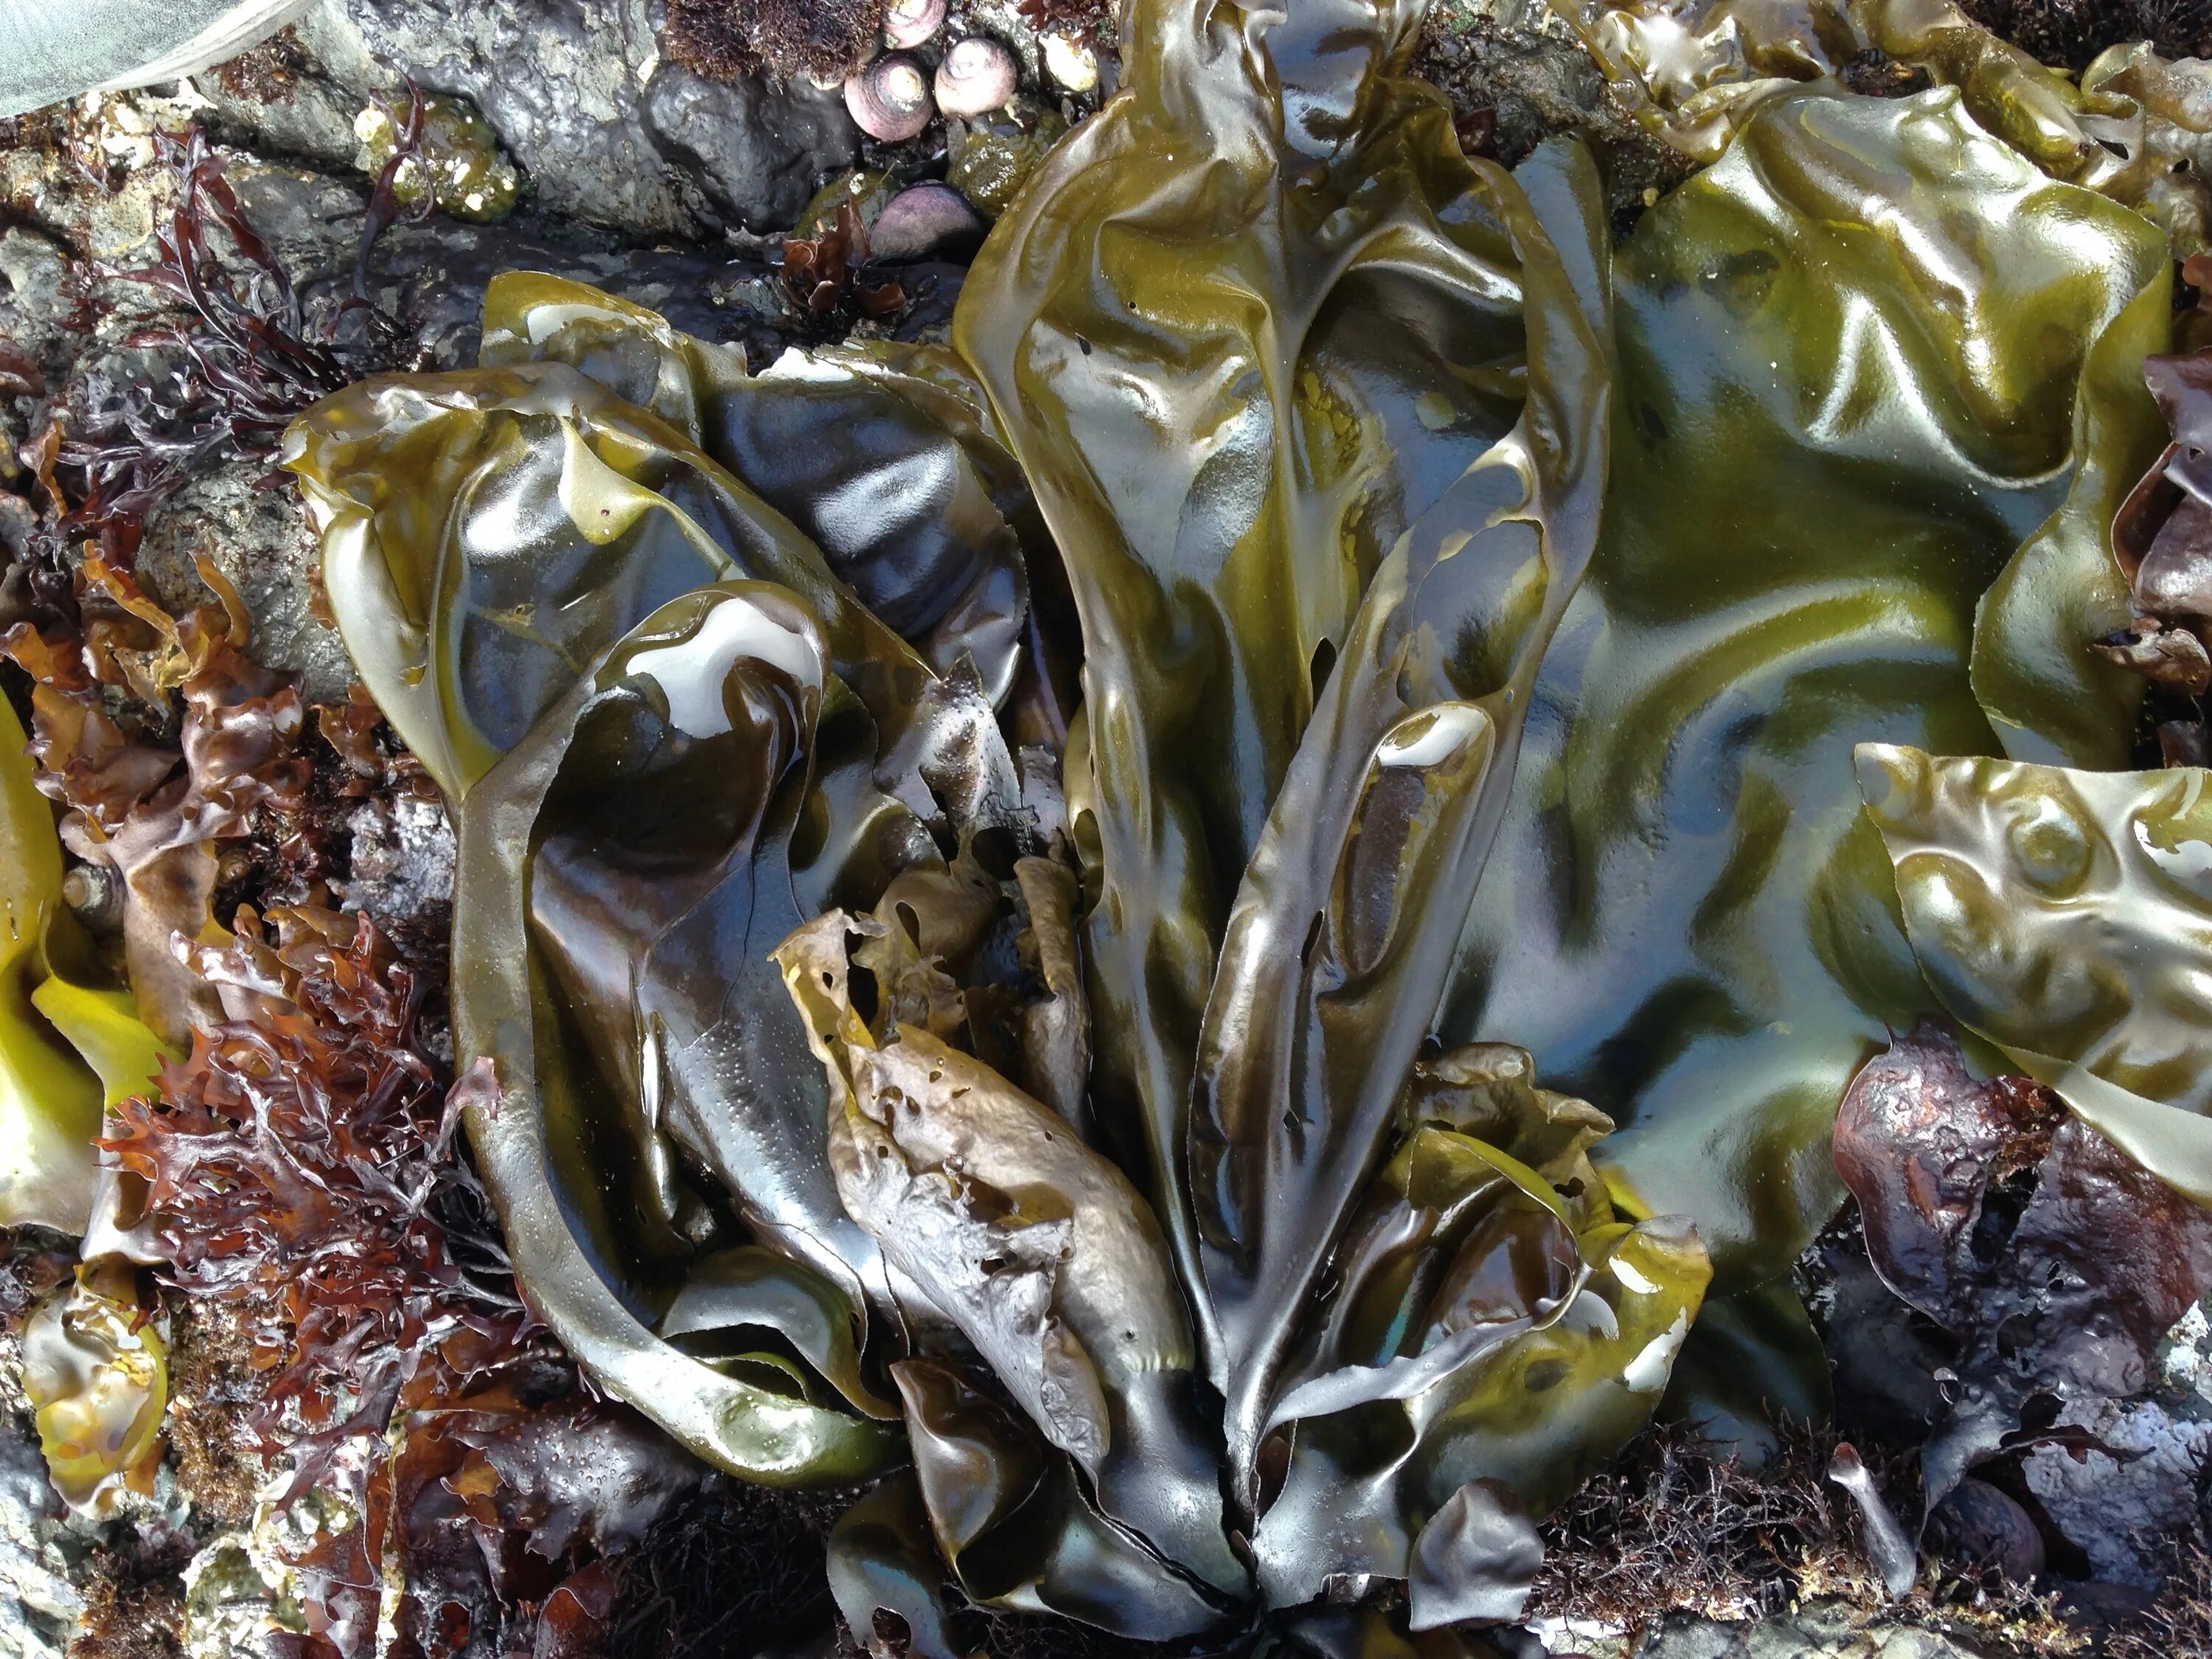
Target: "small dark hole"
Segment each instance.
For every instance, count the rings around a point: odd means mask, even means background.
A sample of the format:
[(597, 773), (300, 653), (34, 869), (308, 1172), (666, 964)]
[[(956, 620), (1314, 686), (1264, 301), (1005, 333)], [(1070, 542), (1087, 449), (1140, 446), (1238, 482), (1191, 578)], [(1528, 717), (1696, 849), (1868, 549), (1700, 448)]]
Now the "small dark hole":
[(1018, 855), (1018, 849), (1012, 832), (1002, 826), (991, 826), (977, 831), (970, 842), (971, 853), (976, 862), (997, 881), (1012, 880)]
[(907, 1620), (901, 1615), (887, 1608), (878, 1607), (872, 1612), (871, 1621), (877, 1643), (895, 1659), (906, 1659), (912, 1648), (911, 1629)]
[(880, 1006), (880, 993), (875, 976), (871, 969), (855, 965), (849, 969), (848, 979), (848, 999), (854, 1011), (865, 1023), (872, 1023)]
[(1324, 637), (1315, 647), (1310, 665), (1311, 691), (1314, 701), (1319, 703), (1337, 659), (1338, 652), (1332, 641)]

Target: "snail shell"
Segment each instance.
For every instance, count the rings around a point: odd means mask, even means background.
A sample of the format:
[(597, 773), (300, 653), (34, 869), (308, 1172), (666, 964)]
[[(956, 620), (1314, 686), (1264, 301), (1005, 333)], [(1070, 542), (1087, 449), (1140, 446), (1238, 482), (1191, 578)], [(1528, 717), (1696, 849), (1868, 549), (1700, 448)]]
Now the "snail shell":
[(1013, 96), (1018, 86), (1018, 67), (1012, 52), (1002, 43), (988, 36), (970, 36), (951, 46), (936, 71), (935, 86), (938, 106), (949, 116), (964, 118), (981, 115), (1003, 106)]
[(889, 259), (914, 258), (960, 244), (980, 241), (987, 228), (981, 217), (958, 191), (945, 185), (933, 182), (917, 185), (896, 195), (884, 207), (870, 234), (871, 249), (875, 257)]
[(922, 66), (911, 57), (896, 53), (880, 58), (863, 72), (844, 82), (844, 100), (855, 124), (870, 136), (886, 142), (899, 142), (916, 137), (929, 125), (933, 112), (929, 83)]
[(921, 46), (936, 35), (944, 23), (946, 9), (945, 0), (892, 0), (885, 13), (884, 39), (894, 49), (905, 50)]

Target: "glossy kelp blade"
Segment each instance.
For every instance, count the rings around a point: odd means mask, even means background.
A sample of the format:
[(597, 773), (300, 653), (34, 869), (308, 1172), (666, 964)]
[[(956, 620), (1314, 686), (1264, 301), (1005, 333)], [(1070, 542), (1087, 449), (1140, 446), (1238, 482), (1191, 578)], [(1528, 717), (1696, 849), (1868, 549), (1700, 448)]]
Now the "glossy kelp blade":
[(63, 860), (52, 805), (34, 786), (27, 738), (11, 705), (0, 698), (0, 1226), (39, 1225), (82, 1234), (90, 1216), (96, 1163), (92, 1142), (100, 1129), (100, 1083), (34, 1006), (34, 994), (46, 978), (44, 941), (53, 917), (62, 908)]
[(139, 1018), (129, 991), (94, 984), (85, 940), (63, 900), (64, 860), (52, 805), (36, 787), (27, 737), (11, 706), (0, 698), (0, 1226), (37, 1225), (74, 1235), (87, 1231), (100, 1178), (93, 1141), (102, 1128), (102, 1107), (151, 1090), (167, 1050)]
[(831, 1532), (827, 1548), (827, 1578), (839, 1614), (871, 1659), (970, 1659), (971, 1652), (953, 1630), (946, 1569), (939, 1556), (915, 1471), (901, 1469), (885, 1480), (846, 1512)]
[(1423, 515), (1379, 567), (1276, 799), (1232, 908), (1201, 1034), (1190, 1122), (1193, 1198), (1221, 1351), (1216, 1380), (1227, 1397), (1232, 1461), (1245, 1482), (1290, 1335), (1358, 1189), (1388, 1152), (1395, 1105), (1446, 988), (1465, 916), (1512, 781), (1521, 721), (1550, 635), (1578, 585), (1597, 538), (1611, 436), (1608, 240), (1601, 184), (1586, 151), (1562, 141), (1540, 150), (1512, 179), (1483, 163), (1490, 193), (1517, 254), (1524, 295), (1528, 403), (1520, 421)]
[[(476, 1080), (467, 1121), (531, 1306), (605, 1388), (635, 1405), (699, 1455), (749, 1478), (775, 1483), (855, 1480), (895, 1455), (895, 1431), (763, 1382), (760, 1367), (725, 1372), (658, 1338), (647, 1328), (670, 1278), (667, 1229), (612, 1176), (631, 1157), (625, 1137), (661, 1133), (653, 1028), (625, 1030), (607, 998), (640, 967), (634, 954), (611, 960), (575, 927), (594, 888), (574, 867), (542, 913), (532, 907), (532, 853), (544, 829), (574, 829), (625, 766), (645, 796), (661, 786), (671, 797), (622, 836), (598, 847), (624, 927), (712, 895), (712, 877), (751, 890), (762, 791), (799, 763), (830, 687), (826, 631), (788, 590), (744, 583), (711, 586), (657, 611), (566, 690), (457, 810), (455, 1037)], [(722, 1131), (775, 1147), (760, 1167), (732, 1168), (733, 1200), (758, 1214), (767, 1239), (822, 1262), (822, 1284), (846, 1287), (869, 1274), (866, 1240), (855, 1235), (851, 1261), (836, 1255), (841, 1216), (820, 1160), (820, 1118), (805, 1122), (805, 1100), (742, 1072)], [(804, 1355), (820, 1305), (784, 1297), (789, 1346)], [(562, 1015), (574, 1007), (602, 1029), (580, 1045)], [(753, 1296), (745, 1319), (774, 1320), (777, 1298)], [(850, 1320), (863, 1316), (857, 1297), (838, 1295)], [(799, 1121), (745, 1116), (768, 1110), (798, 1112)], [(626, 1079), (615, 1054), (640, 1069)]]
[(2130, 330), (2169, 278), (2163, 242), (2146, 222), (2081, 188), (2052, 182), (1970, 122), (1952, 91), (1878, 100), (1815, 88), (1765, 101), (1727, 155), (1647, 213), (1615, 260), (1619, 386), (1604, 534), (1537, 676), (1512, 794), (1471, 914), (1440, 1036), (1526, 1044), (1548, 1082), (1589, 1101), (1622, 1126), (1595, 1156), (1627, 1212), (1688, 1215), (1712, 1254), (1721, 1294), (1786, 1271), (1840, 1198), (1826, 1149), (1836, 1103), (1861, 1061), (1927, 1009), (1878, 837), (1860, 812), (1850, 751), (1870, 738), (1960, 754), (2000, 748), (1968, 671), (2008, 636), (1988, 627), (1984, 593), (2068, 500), (2100, 428), (2081, 417), (2107, 335)]
[(2203, 969), (2212, 952), (2212, 775), (2196, 768), (2105, 775), (1988, 759), (1936, 758), (1907, 747), (1868, 744), (1857, 752), (1858, 775), (1869, 811), (1892, 858), (1907, 933), (1928, 983), (1949, 1013), (2063, 1097), (2079, 1115), (2160, 1177), (2203, 1203), (2212, 1203), (2212, 1017)]
[(2087, 185), (2145, 215), (2165, 230), (2177, 260), (2205, 251), (2212, 228), (2212, 190), (2205, 177), (2212, 152), (2212, 65), (2199, 58), (2166, 61), (2145, 40), (2112, 46), (2075, 77), (1990, 31), (1952, 0), (1549, 0), (1598, 62), (1614, 94), (1653, 136), (1703, 162), (1716, 160), (1761, 103), (1802, 83), (1842, 74), (1856, 61), (1878, 61), (1959, 90), (1973, 119), (2055, 178)]
[[(834, 672), (859, 695), (884, 732), (888, 777), (924, 771), (935, 734), (916, 714), (938, 678), (835, 576), (813, 544), (676, 429), (562, 362), (431, 375), (376, 377), (313, 407), (287, 433), (286, 464), (298, 477), (324, 544), (324, 586), (359, 674), (387, 718), (453, 802), (520, 738), (590, 661), (659, 606), (708, 581), (750, 576), (787, 586), (822, 621)], [(926, 789), (907, 789), (907, 804), (923, 817), (935, 811)]]
[(1034, 1426), (948, 1366), (917, 1358), (893, 1367), (904, 1407), (915, 1469), (938, 1549), (969, 1597), (981, 1605), (1076, 1619), (1138, 1641), (1167, 1641), (1193, 1636), (1235, 1620), (1235, 1606), (1224, 1597), (1206, 1595), (1138, 1540), (1097, 1513), (1067, 1458), (1042, 1443)]
[(813, 356), (795, 351), (753, 375), (738, 350), (683, 336), (653, 312), (570, 280), (534, 273), (507, 273), (487, 289), (482, 366), (564, 362), (675, 427), (820, 548), (828, 565), (871, 611), (911, 643), (940, 675), (971, 659), (992, 702), (1006, 699), (1020, 670), (1030, 617), (1024, 540), (1035, 545), (1042, 531), (1018, 468), (990, 430), (982, 393), (949, 350), (886, 343), (857, 343)]
[(1520, 286), (1510, 240), (1496, 222), (1494, 181), (1462, 157), (1442, 96), (1403, 76), (1423, 7), (1383, 0), (1303, 0), (1285, 9), (1234, 10), (1193, 0), (1138, 0), (1127, 9), (1122, 90), (1042, 162), (978, 256), (954, 317), (954, 344), (976, 368), (1066, 563), (1083, 627), (1090, 778), (1070, 786), (1091, 803), (1078, 842), (1097, 848), (1098, 899), (1086, 926), (1097, 1059), (1092, 1089), (1105, 1135), (1148, 1183), (1186, 1284), (1200, 1282), (1182, 1176), (1186, 1100), (1206, 994), (1229, 902), (1368, 581), (1396, 538), (1510, 423), (1520, 404)]
[(830, 1085), (830, 1158), (847, 1212), (877, 1240), (901, 1287), (964, 1336), (1048, 1443), (1081, 1468), (1104, 1516), (1126, 1526), (1199, 1589), (1232, 1597), (1246, 1580), (1223, 1534), (1218, 1450), (1200, 1410), (1192, 1332), (1159, 1225), (1146, 1201), (1113, 1162), (1083, 1144), (1062, 1119), (978, 1060), (914, 1025), (872, 1033), (851, 1001), (857, 950), (887, 930), (884, 921), (831, 911), (794, 933), (775, 953)]
[(623, 1122), (634, 1158), (631, 1208), (640, 1244), (678, 1260), (711, 1219), (677, 1165), (679, 1151), (759, 1237), (840, 1288), (857, 1312), (865, 1296), (886, 1307), (889, 1295), (872, 1242), (842, 1213), (823, 1152), (828, 1101), (819, 1072), (765, 948), (800, 923), (791, 841), (804, 815), (835, 809), (809, 785), (830, 678), (817, 624), (775, 591), (708, 589), (672, 603), (602, 669), (522, 848), (533, 946), (556, 993), (540, 1005), (540, 1048), (565, 1054), (574, 1085)]
[[(1306, 1601), (1340, 1571), (1409, 1578), (1438, 1605), (1485, 1605), (1502, 1589), (1492, 1576), (1516, 1530), (1492, 1493), (1467, 1491), (1473, 1483), (1502, 1482), (1518, 1507), (1542, 1514), (1650, 1419), (1701, 1301), (1711, 1268), (1694, 1231), (1678, 1218), (1624, 1224), (1589, 1176), (1588, 1153), (1607, 1127), (1584, 1103), (1534, 1087), (1527, 1054), (1495, 1046), (1443, 1057), (1449, 1086), (1425, 1076), (1407, 1102), (1418, 1123), (1366, 1191), (1333, 1266), (1335, 1287), (1324, 1320), (1302, 1343), (1298, 1367), (1264, 1427), (1285, 1437), (1288, 1468), (1280, 1494), (1260, 1519), (1255, 1541), (1263, 1593), (1272, 1606)], [(1439, 1107), (1497, 1138), (1488, 1142), (1431, 1114)]]

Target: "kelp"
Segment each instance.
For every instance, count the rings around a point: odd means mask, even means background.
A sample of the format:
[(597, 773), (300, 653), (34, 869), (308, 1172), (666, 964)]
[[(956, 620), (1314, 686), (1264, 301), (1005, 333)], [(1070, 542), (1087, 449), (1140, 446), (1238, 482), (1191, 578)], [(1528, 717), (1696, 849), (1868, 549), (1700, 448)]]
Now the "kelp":
[[(758, 1479), (848, 1478), (880, 1468), (891, 1448), (874, 1425), (813, 1402), (776, 1345), (803, 1356), (824, 1292), (860, 1340), (870, 1294), (891, 1317), (876, 1251), (839, 1210), (819, 1135), (821, 1087), (801, 1030), (781, 1012), (764, 951), (780, 938), (773, 908), (756, 923), (755, 904), (789, 906), (788, 842), (823, 705), (848, 693), (832, 683), (825, 629), (789, 589), (732, 582), (675, 599), (614, 646), (486, 778), (459, 812), (455, 950), (471, 975), (456, 1003), (456, 1039), (483, 1066), (473, 1139), (534, 1306), (599, 1378), (702, 1455)], [(700, 1241), (717, 1237), (702, 1199), (683, 1215), (663, 1124), (678, 1132), (695, 1124), (754, 1154), (720, 1162), (754, 1231), (791, 1254), (747, 1296), (726, 1273), (716, 1275), (730, 1328), (763, 1334), (735, 1364), (691, 1357), (648, 1328), (678, 1287), (654, 1264), (682, 1265), (684, 1222)], [(738, 981), (655, 975), (651, 957), (665, 944), (671, 963), (719, 952)], [(632, 1193), (597, 1171), (611, 1159), (638, 1171)], [(528, 848), (550, 842), (545, 879), (531, 884)], [(721, 773), (751, 780), (750, 793), (702, 787)], [(593, 841), (612, 811), (629, 833)], [(584, 1031), (563, 1030), (564, 1001)], [(624, 1115), (641, 1141), (620, 1146)], [(641, 1018), (638, 998), (667, 1000)], [(580, 844), (562, 870), (563, 835)], [(703, 1330), (682, 1320), (693, 1347)], [(779, 791), (793, 761), (802, 775)]]
[(1617, 417), (1601, 538), (1537, 675), (1511, 796), (1474, 904), (1439, 1035), (1526, 1045), (1546, 1078), (1621, 1121), (1597, 1162), (1627, 1212), (1692, 1215), (1729, 1297), (1783, 1273), (1832, 1212), (1838, 1195), (1825, 1151), (1836, 1102), (1864, 1056), (1927, 1006), (1877, 837), (1861, 815), (1850, 754), (1868, 739), (1965, 754), (2017, 750), (2103, 765), (2125, 759), (2135, 684), (2086, 648), (2127, 606), (2082, 495), (2115, 500), (2136, 465), (2130, 437), (2148, 409), (2124, 370), (2163, 336), (2170, 273), (2160, 238), (2142, 220), (2076, 187), (2053, 182), (1973, 125), (1950, 90), (1881, 100), (1815, 88), (1764, 101), (1728, 155), (1650, 211), (1616, 254)]
[[(831, 1540), (832, 1590), (863, 1645), (941, 1658), (963, 1650), (960, 1601), (1183, 1639), (1382, 1578), (1409, 1587), (1398, 1625), (1370, 1609), (1301, 1624), (1316, 1652), (1513, 1615), (1536, 1565), (1533, 1522), (1648, 1420), (1671, 1382), (1717, 1431), (1824, 1397), (1784, 1271), (1838, 1203), (1830, 1126), (1861, 1063), (1936, 1006), (1913, 915), (1852, 771), (1862, 742), (2086, 768), (2125, 763), (2142, 682), (2090, 649), (2130, 617), (2104, 528), (2161, 442), (2139, 368), (2170, 335), (2171, 264), (2158, 228), (2069, 175), (2039, 121), (2079, 90), (1960, 35), (1942, 5), (1856, 8), (1945, 86), (1887, 100), (1812, 80), (1841, 39), (1806, 34), (1728, 120), (1726, 152), (1611, 247), (1596, 169), (1574, 143), (1545, 145), (1513, 173), (1462, 155), (1444, 101), (1404, 75), (1419, 5), (1304, 0), (1279, 14), (1147, 0), (1130, 9), (1124, 88), (1040, 163), (978, 256), (945, 346), (848, 345), (754, 366), (629, 302), (532, 273), (494, 284), (477, 369), (367, 382), (310, 412), (287, 446), (324, 534), (328, 592), (369, 689), (457, 808), (456, 1037), (471, 1133), (532, 1305), (599, 1382), (724, 1468), (787, 1486), (884, 1474)], [(1814, 12), (1736, 6), (1741, 27)]]
[(2014, 1066), (2057, 1091), (2080, 1118), (2163, 1180), (2206, 1205), (2212, 1196), (2212, 1068), (2203, 1048), (2205, 951), (2212, 949), (2212, 807), (2203, 769), (2103, 774), (1990, 760), (1933, 757), (1908, 748), (1869, 744), (1857, 756), (1868, 811), (1892, 858), (1905, 925), (1922, 972), (1942, 1005), (1966, 1028), (2000, 1048)]
[[(832, 910), (794, 934), (776, 954), (831, 1085), (828, 1151), (845, 1210), (878, 1242), (892, 1267), (918, 1291), (923, 1308), (957, 1327), (1042, 1435), (1081, 1469), (1103, 1514), (1131, 1528), (1164, 1560), (1169, 1582), (1133, 1600), (1170, 1622), (1158, 1636), (1183, 1635), (1218, 1621), (1220, 1604), (1244, 1582), (1222, 1531), (1217, 1464), (1190, 1386), (1198, 1354), (1163, 1236), (1150, 1207), (1112, 1161), (1084, 1145), (1058, 1115), (928, 1031), (892, 1023), (872, 1033), (852, 1006), (847, 939), (885, 925)], [(920, 1373), (900, 1371), (910, 1425), (934, 1393)], [(974, 1500), (948, 1482), (929, 1510), (940, 1533), (953, 1525), (943, 1504)], [(1003, 1428), (972, 1430), (1006, 1457), (1022, 1443)], [(918, 1416), (933, 1436), (948, 1432), (926, 1407)], [(925, 1502), (933, 1496), (927, 1462), (921, 1462)]]
[(873, 615), (909, 641), (940, 675), (969, 658), (994, 704), (1009, 696), (1028, 612), (1028, 566), (1051, 553), (1023, 477), (1003, 446), (981, 391), (956, 357), (937, 347), (885, 345), (787, 356), (754, 377), (739, 350), (681, 337), (654, 313), (564, 279), (513, 272), (496, 279), (487, 292), (483, 364), (567, 362), (635, 404), (654, 411), (719, 459), (812, 542)]
[(1247, 1483), (1281, 1355), (1363, 1179), (1378, 1159), (1407, 1069), (1432, 1027), (1438, 998), (1515, 769), (1521, 723), (1550, 635), (1579, 584), (1596, 538), (1610, 439), (1609, 278), (1595, 172), (1578, 148), (1555, 146), (1522, 168), (1512, 191), (1490, 163), (1476, 164), (1492, 185), (1522, 265), (1528, 400), (1516, 425), (1409, 529), (1372, 579), (1250, 860), (1230, 917), (1201, 1030), (1189, 1134), (1206, 1287), (1222, 1334), (1218, 1382), (1230, 1399), (1232, 1463)]
[[(1439, 1575), (1426, 1594), (1450, 1598), (1441, 1586), (1479, 1578), (1489, 1551), (1452, 1536), (1473, 1505), (1493, 1509), (1499, 1499), (1483, 1483), (1502, 1484), (1516, 1510), (1547, 1511), (1646, 1423), (1700, 1304), (1711, 1268), (1695, 1234), (1678, 1218), (1632, 1224), (1618, 1219), (1587, 1155), (1613, 1126), (1584, 1103), (1537, 1087), (1529, 1055), (1499, 1045), (1453, 1051), (1417, 1069), (1403, 1112), (1412, 1127), (1346, 1226), (1333, 1264), (1337, 1287), (1264, 1427), (1291, 1427), (1287, 1475), (1254, 1537), (1262, 1589), (1273, 1605), (1314, 1599), (1339, 1572), (1399, 1577), (1406, 1562), (1428, 1560)], [(1414, 1620), (1424, 1617), (1417, 1576)]]
[(2212, 220), (2212, 182), (2203, 172), (2212, 143), (2212, 74), (2199, 59), (2165, 60), (2148, 41), (2109, 48), (2075, 78), (1986, 29), (1950, 0), (1549, 0), (1594, 56), (1622, 104), (1654, 137), (1704, 163), (1717, 160), (1761, 102), (1803, 84), (1881, 63), (1911, 84), (1933, 82), (1959, 88), (1974, 119), (2054, 177), (2089, 186), (2145, 215), (2166, 231), (2177, 258), (2204, 252)]
[(73, 1279), (33, 1308), (22, 1324), (22, 1385), (54, 1486), (73, 1510), (99, 1517), (112, 1513), (125, 1489), (149, 1494), (160, 1457), (168, 1391), (167, 1350), (161, 1333), (149, 1322), (154, 1310), (143, 1304), (130, 1264), (110, 1261), (79, 1266)]
[(136, 1017), (128, 991), (102, 987), (92, 975), (88, 951), (63, 902), (63, 854), (50, 802), (36, 789), (27, 738), (12, 708), (0, 699), (0, 1226), (34, 1224), (81, 1235), (91, 1220), (97, 1175), (94, 1143), (104, 1109), (145, 1089), (162, 1060), (162, 1046)]
[[(1368, 586), (1399, 536), (1515, 418), (1523, 349), (1516, 252), (1499, 220), (1500, 176), (1462, 157), (1441, 95), (1405, 76), (1421, 6), (1316, 0), (1267, 25), (1183, 3), (1133, 5), (1125, 23), (1124, 90), (1041, 165), (977, 257), (954, 319), (955, 346), (978, 369), (1066, 562), (1084, 632), (1085, 729), (1069, 785), (1079, 841), (1095, 842), (1098, 893), (1086, 923), (1100, 1117), (1139, 1167), (1188, 1285), (1203, 1283), (1182, 1150), (1191, 1086), (1213, 963), (1242, 874)], [(1201, 1297), (1200, 1328), (1218, 1384), (1232, 1347)]]

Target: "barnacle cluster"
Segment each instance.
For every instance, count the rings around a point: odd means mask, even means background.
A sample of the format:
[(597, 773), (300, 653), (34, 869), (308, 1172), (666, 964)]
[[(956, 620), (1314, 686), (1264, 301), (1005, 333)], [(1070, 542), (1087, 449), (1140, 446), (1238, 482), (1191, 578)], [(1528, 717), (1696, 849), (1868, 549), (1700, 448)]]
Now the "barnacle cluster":
[(405, 112), (373, 102), (355, 118), (354, 133), (362, 146), (357, 165), (374, 177), (390, 170), (389, 187), (400, 207), (419, 212), (434, 207), (457, 217), (481, 222), (496, 222), (512, 211), (521, 191), (521, 174), (482, 116), (465, 101), (444, 96), (416, 94)]

